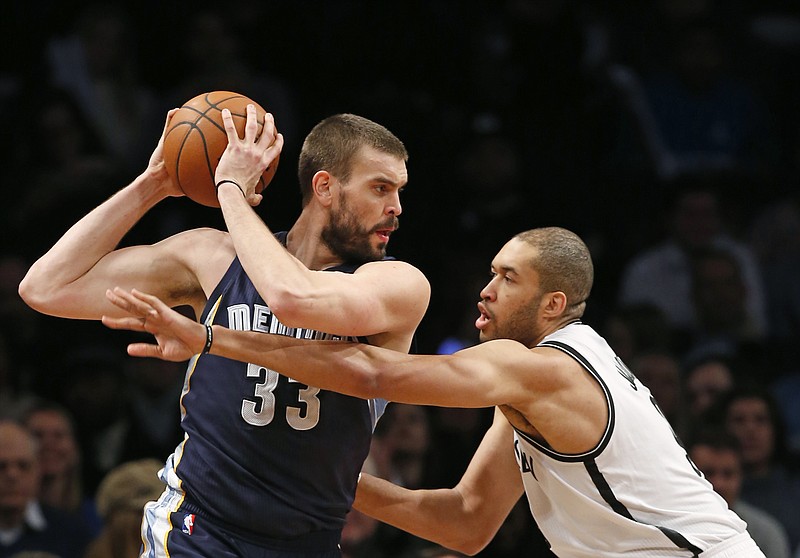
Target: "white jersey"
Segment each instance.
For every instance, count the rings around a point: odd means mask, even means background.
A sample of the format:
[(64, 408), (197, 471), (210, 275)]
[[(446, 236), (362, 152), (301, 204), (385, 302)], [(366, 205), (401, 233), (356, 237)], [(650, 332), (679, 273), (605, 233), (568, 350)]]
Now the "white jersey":
[[(515, 431), (515, 450), (532, 513), (555, 554), (562, 557), (690, 557), (718, 555), (717, 548), (729, 547), (731, 539), (748, 539), (746, 525), (726, 504), (692, 463), (646, 387), (639, 382), (601, 337), (588, 325), (573, 323), (546, 337), (539, 346), (559, 349), (578, 361), (603, 389), (608, 407), (608, 422), (602, 438), (596, 447), (585, 454), (573, 455), (560, 454), (519, 431)], [(755, 545), (746, 540), (745, 546), (755, 551), (738, 554), (747, 557), (762, 556)]]

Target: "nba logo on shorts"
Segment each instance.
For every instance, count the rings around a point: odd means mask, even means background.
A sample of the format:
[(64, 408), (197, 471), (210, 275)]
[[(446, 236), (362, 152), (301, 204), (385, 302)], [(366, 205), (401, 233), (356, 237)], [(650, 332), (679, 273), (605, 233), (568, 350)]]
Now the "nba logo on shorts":
[(182, 532), (187, 534), (192, 535), (194, 527), (195, 514), (188, 514), (184, 516)]

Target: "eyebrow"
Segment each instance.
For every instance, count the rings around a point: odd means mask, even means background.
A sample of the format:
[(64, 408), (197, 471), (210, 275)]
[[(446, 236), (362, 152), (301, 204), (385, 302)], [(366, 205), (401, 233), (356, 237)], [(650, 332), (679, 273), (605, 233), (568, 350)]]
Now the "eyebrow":
[(511, 273), (516, 275), (519, 274), (515, 267), (508, 265), (501, 265), (499, 266), (492, 266), (492, 269), (496, 271), (500, 270), (506, 273)]
[(381, 183), (390, 185), (398, 187), (404, 187), (408, 182), (407, 180), (403, 183), (394, 180), (383, 174), (378, 174), (369, 177), (367, 181), (374, 183)]

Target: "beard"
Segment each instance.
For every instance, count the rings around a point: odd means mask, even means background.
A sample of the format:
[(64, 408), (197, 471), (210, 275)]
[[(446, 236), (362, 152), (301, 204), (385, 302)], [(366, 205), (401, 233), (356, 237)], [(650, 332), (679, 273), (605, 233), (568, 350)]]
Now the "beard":
[(386, 243), (382, 242), (376, 246), (372, 246), (371, 239), (377, 230), (398, 229), (399, 222), (396, 216), (391, 216), (369, 229), (361, 225), (352, 211), (350, 211), (346, 196), (342, 196), (340, 208), (337, 212), (332, 212), (330, 221), (321, 232), (321, 239), (328, 248), (345, 262), (361, 264), (382, 259), (386, 256)]
[(535, 342), (539, 335), (536, 324), (538, 308), (544, 295), (540, 294), (527, 303), (517, 308), (505, 319), (497, 322), (494, 313), (490, 314), (490, 327), (480, 332), (479, 337), (481, 342), (497, 339), (509, 339), (517, 341), (529, 347)]

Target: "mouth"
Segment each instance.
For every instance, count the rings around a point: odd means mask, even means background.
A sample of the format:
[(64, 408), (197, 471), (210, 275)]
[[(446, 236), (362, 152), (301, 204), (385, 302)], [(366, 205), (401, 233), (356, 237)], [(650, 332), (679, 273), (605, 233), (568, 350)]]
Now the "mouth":
[(479, 330), (483, 330), (488, 324), (491, 320), (491, 317), (485, 306), (483, 302), (479, 302), (477, 305), (478, 311), (480, 312), (480, 316), (476, 319), (475, 323), (475, 327)]
[(375, 233), (378, 237), (381, 242), (387, 243), (391, 235), (394, 231), (394, 229), (380, 229), (375, 231)]
[(399, 219), (395, 216), (391, 216), (382, 222), (378, 223), (373, 230), (374, 234), (378, 237), (379, 241), (383, 243), (388, 243), (390, 237), (399, 227)]

